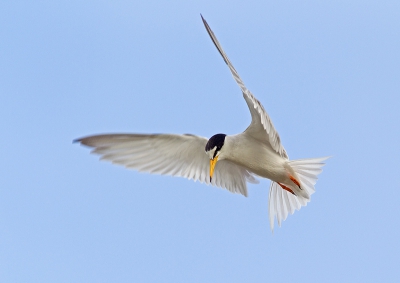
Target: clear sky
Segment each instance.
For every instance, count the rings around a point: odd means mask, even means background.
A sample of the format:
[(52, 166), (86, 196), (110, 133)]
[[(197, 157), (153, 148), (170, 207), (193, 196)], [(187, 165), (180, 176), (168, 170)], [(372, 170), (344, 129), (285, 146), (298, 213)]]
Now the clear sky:
[[(0, 6), (0, 143), (1, 147), (0, 180), (0, 282), (400, 282), (399, 256), (400, 252), (399, 192), (400, 126), (400, 1), (145, 1), (1, 1)], [(148, 133), (190, 133), (208, 137), (218, 133), (234, 134), (243, 131), (250, 122), (250, 114), (238, 88), (204, 28), (199, 13), (205, 17), (246, 84), (268, 111), (291, 159), (332, 155), (320, 176), (310, 204), (292, 215), (272, 235), (268, 221), (268, 179), (257, 185), (250, 184), (248, 198), (224, 190), (177, 178), (139, 173), (99, 161), (88, 149), (72, 143), (73, 139), (92, 134), (125, 132)]]

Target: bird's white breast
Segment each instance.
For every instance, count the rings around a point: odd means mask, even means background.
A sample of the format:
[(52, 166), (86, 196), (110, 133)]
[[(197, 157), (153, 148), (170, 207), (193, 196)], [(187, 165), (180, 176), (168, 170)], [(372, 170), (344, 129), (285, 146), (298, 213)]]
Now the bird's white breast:
[(276, 151), (271, 148), (268, 143), (263, 143), (244, 133), (232, 136), (226, 136), (224, 147), (224, 159), (227, 159), (243, 167), (259, 176), (267, 178), (277, 182), (281, 182), (287, 178), (287, 173), (284, 165), (286, 164), (287, 160), (279, 155)]

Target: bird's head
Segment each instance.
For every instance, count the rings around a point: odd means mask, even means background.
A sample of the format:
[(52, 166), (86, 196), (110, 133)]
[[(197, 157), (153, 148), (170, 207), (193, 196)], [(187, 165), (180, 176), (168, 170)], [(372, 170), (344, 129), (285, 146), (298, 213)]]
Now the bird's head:
[(214, 171), (215, 166), (220, 156), (223, 151), (223, 147), (225, 140), (226, 135), (224, 134), (216, 134), (209, 139), (206, 145), (205, 150), (206, 154), (209, 156), (210, 160), (210, 182), (211, 182)]

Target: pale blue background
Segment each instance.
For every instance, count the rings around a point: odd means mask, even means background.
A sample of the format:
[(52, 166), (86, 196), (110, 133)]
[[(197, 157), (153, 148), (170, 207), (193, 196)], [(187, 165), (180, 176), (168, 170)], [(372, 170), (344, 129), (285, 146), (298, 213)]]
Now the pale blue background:
[[(400, 282), (399, 256), (400, 252), (399, 206), (400, 180), (399, 164), (400, 152), (399, 115), (400, 63), (400, 1), (1, 1), (0, 6), (0, 142), (1, 146), (0, 181), (0, 282)], [(320, 177), (310, 204), (289, 218), (272, 235), (268, 222), (268, 179), (257, 185), (249, 185), (249, 198), (179, 178), (141, 174), (98, 161), (87, 149), (72, 143), (73, 139), (89, 134), (117, 132), (161, 133), (192, 133), (208, 137), (220, 132), (232, 134), (244, 131), (251, 119), (239, 89), (207, 34), (200, 19), (200, 12), (204, 15), (250, 90), (257, 96), (271, 116), (291, 159), (332, 155)]]

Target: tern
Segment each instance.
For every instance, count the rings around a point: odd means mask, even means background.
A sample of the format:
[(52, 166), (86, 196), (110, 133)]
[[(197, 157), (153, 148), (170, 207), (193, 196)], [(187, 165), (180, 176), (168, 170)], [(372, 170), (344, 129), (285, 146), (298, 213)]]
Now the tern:
[(292, 214), (310, 201), (310, 197), (315, 191), (314, 186), (325, 160), (329, 157), (294, 160), (290, 160), (286, 151), (282, 145), (278, 134), (269, 116), (260, 102), (246, 87), (228, 58), (206, 20), (201, 16), (205, 28), (240, 88), (251, 114), (251, 123), (244, 132), (234, 135), (216, 134), (209, 139), (191, 134), (104, 134), (88, 136), (75, 140), (83, 145), (93, 148), (92, 153), (100, 155), (101, 159), (139, 171), (157, 174), (169, 175), (181, 177), (227, 189), (233, 193), (237, 193), (247, 196), (247, 182), (258, 183), (257, 177), (267, 178), (271, 180), (269, 195), (269, 218), (271, 230), (273, 231), (275, 216), (279, 226), (287, 218), (288, 214)]

